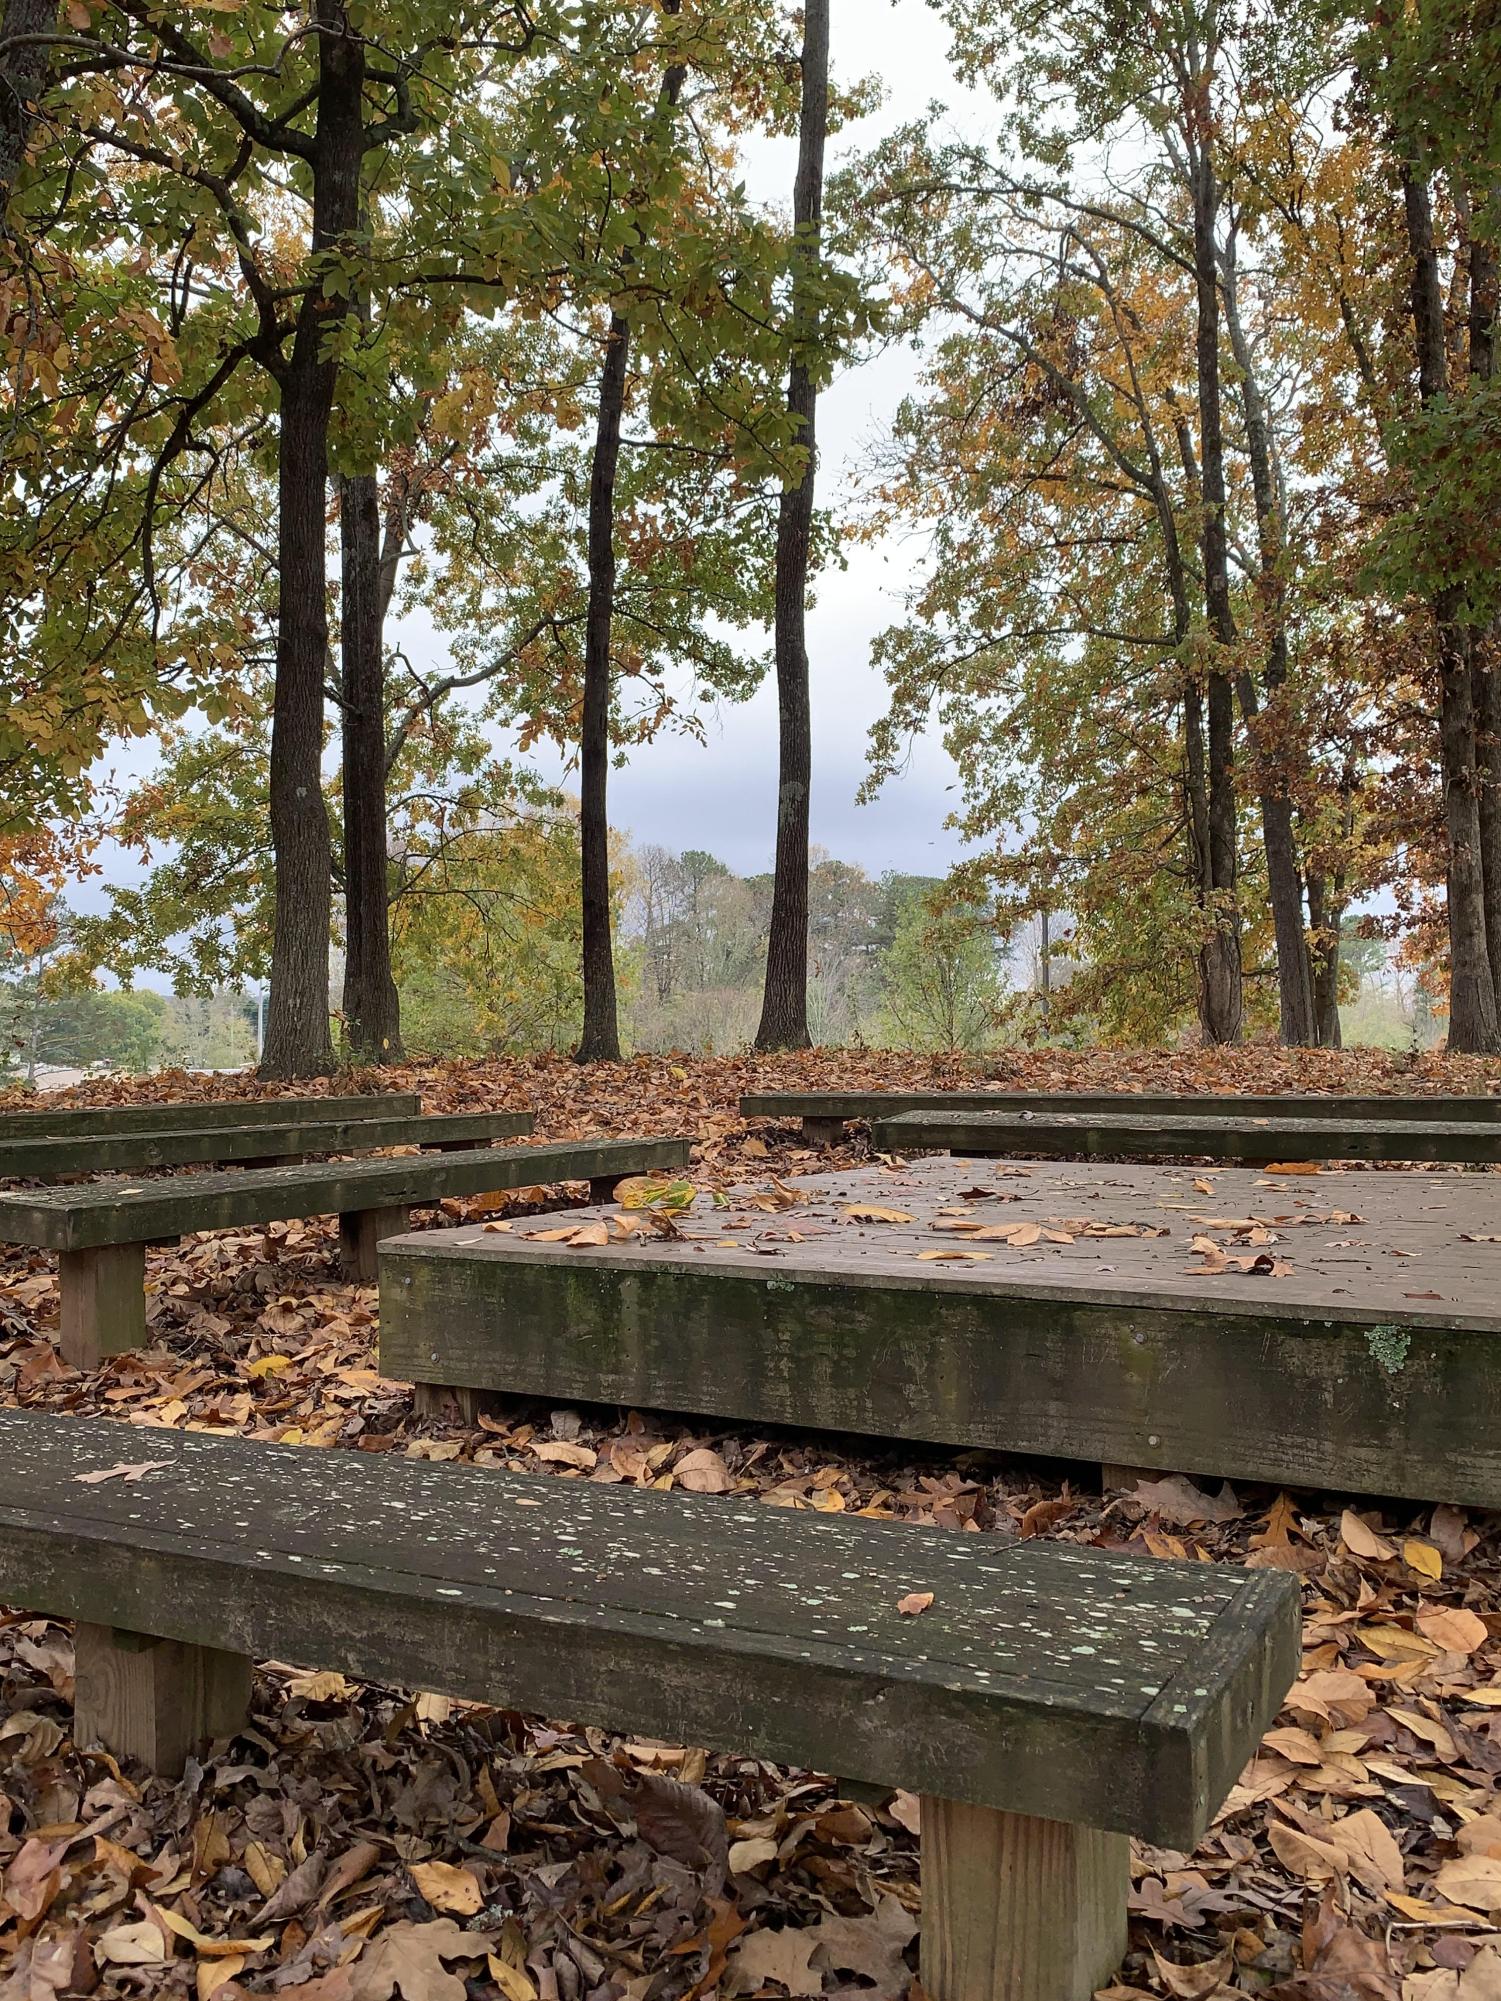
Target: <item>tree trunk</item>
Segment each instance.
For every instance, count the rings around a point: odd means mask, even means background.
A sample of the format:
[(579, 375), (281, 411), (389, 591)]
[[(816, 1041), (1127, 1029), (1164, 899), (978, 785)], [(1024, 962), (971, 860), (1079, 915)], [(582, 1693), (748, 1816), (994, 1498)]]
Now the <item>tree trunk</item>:
[[(290, 357), (282, 371), (279, 453), (279, 588), (276, 666), (270, 763), (270, 813), (275, 879), (271, 988), (260, 1074), (270, 1079), (330, 1074), (336, 1066), (329, 1025), (331, 841), (322, 783), (323, 693), (328, 651), (326, 554), (328, 435), (338, 365), (325, 352), (348, 303), (311, 286), (301, 301)], [(359, 222), (364, 42), (351, 30), (341, 0), (317, 0), (319, 85), (313, 180), (313, 251), (323, 250), (354, 234)]]
[(341, 501), (342, 609), (341, 700), (346, 958), (343, 1000), (345, 1031), (351, 1057), (360, 1064), (383, 1064), (401, 1060), (399, 999), (391, 967), (387, 854), (381, 522), (378, 481), (374, 474), (359, 474), (344, 480)]
[[(613, 951), (609, 853), (608, 782), (612, 696), (611, 654), (616, 571), (614, 544), (615, 493), (631, 344), (631, 327), (627, 316), (612, 310), (600, 385), (588, 512), (588, 594), (580, 752), (580, 801), (583, 1021), (576, 1061), (620, 1061), (617, 991)], [(666, 111), (677, 107), (686, 74), (686, 66), (674, 62), (664, 73), (658, 102)], [(682, 0), (663, 0), (663, 14), (678, 15)], [(633, 261), (628, 248), (623, 261)]]
[(60, 0), (6, 0), (0, 19), (0, 224), (33, 132), (39, 102), (49, 66), (49, 51), (40, 43), (21, 40), (57, 31)]
[(620, 1060), (617, 997), (613, 953), (609, 867), (608, 787), (611, 693), (610, 661), (616, 565), (613, 541), (615, 489), (631, 339), (629, 321), (613, 312), (601, 378), (589, 501), (588, 534), (589, 581), (581, 742), (580, 827), (582, 863), (582, 957), (584, 1016), (577, 1061)]
[(799, 157), (794, 194), (794, 225), (800, 239), (791, 318), (792, 359), (788, 381), (788, 409), (807, 459), (797, 485), (782, 492), (779, 509), (775, 572), (775, 652), (779, 713), (778, 819), (763, 1008), (754, 1046), (761, 1051), (810, 1047), (807, 1013), (809, 828), (811, 773), (810, 675), (806, 639), (806, 599), (816, 475), (816, 389), (804, 354), (817, 333), (817, 305), (807, 287), (820, 259), (824, 158), (828, 114), (829, 0), (806, 0), (801, 70)]
[[(1440, 760), (1444, 797), (1448, 925), (1450, 948), (1450, 1049), (1489, 1054), (1501, 1046), (1488, 936), (1471, 650), (1460, 616), (1461, 598), (1456, 590), (1441, 590), (1431, 603), (1437, 636)], [(1408, 172), (1403, 173), (1404, 209), (1412, 263), (1410, 296), (1418, 363), (1420, 401), (1425, 410), (1448, 392), (1445, 314), (1427, 184)]]
[[(1476, 734), (1481, 850), (1488, 956), (1501, 1029), (1501, 664), (1498, 660), (1501, 632), (1494, 620), (1488, 628), (1473, 633), (1471, 643), (1472, 701)], [(1494, 376), (1496, 319), (1498, 304), (1498, 265), (1495, 245), (1482, 233), (1495, 215), (1497, 196), (1494, 190), (1483, 204), (1473, 205), (1469, 254), (1469, 373), (1473, 390), (1487, 386)]]
[(1193, 227), (1197, 309), (1196, 347), (1203, 516), (1202, 550), (1207, 621), (1213, 651), (1206, 684), (1209, 888), (1208, 932), (1201, 953), (1204, 1032), (1208, 1041), (1221, 1045), (1239, 1041), (1244, 1019), (1238, 890), (1237, 822), (1234, 765), (1234, 700), (1230, 673), (1236, 636), (1229, 586), (1219, 352), (1219, 291), (1215, 231), (1220, 195), (1207, 135), (1200, 135), (1191, 153)]
[(1286, 778), (1287, 743), (1276, 741), (1279, 722), (1285, 731), (1286, 717), (1276, 714), (1288, 667), (1286, 588), (1283, 572), (1286, 550), (1273, 461), (1273, 441), (1251, 349), (1239, 317), (1233, 248), (1226, 254), (1224, 297), (1226, 326), (1241, 378), (1243, 413), (1257, 522), (1260, 571), (1258, 586), (1268, 636), (1264, 679), (1271, 718), (1261, 718), (1254, 679), (1248, 670), (1238, 675), (1237, 688), (1255, 764), (1277, 958), (1280, 1040), (1289, 1046), (1314, 1046), (1319, 1041), (1313, 974), (1304, 915), (1304, 890), (1291, 799)]

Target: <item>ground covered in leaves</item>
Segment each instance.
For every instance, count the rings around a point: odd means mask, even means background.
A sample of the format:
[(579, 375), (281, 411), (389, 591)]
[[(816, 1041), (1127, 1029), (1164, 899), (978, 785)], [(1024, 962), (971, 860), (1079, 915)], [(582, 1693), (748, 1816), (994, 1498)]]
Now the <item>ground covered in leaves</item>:
[[(1177, 1476), (1104, 1497), (1086, 1471), (809, 1434), (768, 1435), (656, 1413), (512, 1405), (469, 1428), (413, 1418), (409, 1391), (374, 1372), (375, 1293), (340, 1281), (331, 1225), (317, 1220), (200, 1238), (150, 1256), (152, 1348), (80, 1378), (57, 1360), (55, 1284), (46, 1259), (14, 1251), (0, 1261), (0, 1399), (328, 1447), (474, 1460), (538, 1474), (760, 1496), (768, 1505), (893, 1517), (940, 1532), (1032, 1537), (1294, 1570), (1305, 1591), (1305, 1669), (1289, 1704), (1194, 1857), (1138, 1847), (1133, 1858), (1132, 1948), (1113, 1998), (1266, 1994), (1274, 2001), (1501, 2001), (1501, 1602), (1497, 1517), (1260, 1489), (1205, 1491)], [(66, 1627), (18, 1614), (0, 1621), (0, 1996), (22, 2001), (72, 1994), (299, 1995), (306, 2001), (448, 2001), (499, 1993), (508, 2001), (667, 2001), (711, 1995), (903, 1997), (913, 1981), (919, 1888), (916, 1800), (842, 1801), (829, 1780), (689, 1746), (660, 1746), (273, 1664), (258, 1676), (255, 1724), (175, 1787), (71, 1743), (71, 1639)], [(777, 1061), (654, 1059), (582, 1072), (561, 1059), (413, 1069), (388, 1082), (422, 1089), (427, 1108), (535, 1107), (538, 1138), (691, 1132), (699, 1187), (849, 1166), (866, 1157), (864, 1135), (815, 1154), (791, 1127), (738, 1120), (742, 1090), (972, 1086), (974, 1070), (959, 1063), (839, 1052)], [(1501, 1088), (1494, 1064), (1253, 1050), (1224, 1055), (1017, 1054), (989, 1067), (1015, 1088), (1467, 1092)], [(134, 1088), (133, 1097), (225, 1095), (235, 1080), (176, 1078)], [(584, 1194), (535, 1188), (506, 1199), (508, 1213), (535, 1213)], [(125, 1095), (98, 1085), (69, 1102)], [(476, 1214), (461, 1202), (432, 1220)]]

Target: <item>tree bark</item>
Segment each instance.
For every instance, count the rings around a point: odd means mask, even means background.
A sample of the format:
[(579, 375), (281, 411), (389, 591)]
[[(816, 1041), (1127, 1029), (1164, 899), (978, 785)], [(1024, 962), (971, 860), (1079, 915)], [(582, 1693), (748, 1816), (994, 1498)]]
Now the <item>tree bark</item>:
[[(611, 652), (616, 573), (614, 543), (615, 495), (632, 336), (628, 316), (612, 310), (600, 384), (588, 512), (588, 593), (580, 748), (580, 803), (583, 1019), (577, 1062), (620, 1061), (617, 988), (614, 962), (610, 884), (608, 790), (612, 696)], [(678, 104), (686, 74), (686, 66), (674, 62), (664, 73), (658, 102), (668, 112)], [(682, 0), (663, 0), (663, 14), (678, 15)]]
[(1215, 232), (1220, 193), (1207, 134), (1199, 134), (1190, 151), (1197, 315), (1196, 350), (1203, 518), (1202, 551), (1208, 630), (1213, 651), (1206, 681), (1210, 930), (1201, 949), (1203, 1022), (1207, 1041), (1223, 1045), (1239, 1041), (1244, 1018), (1238, 886), (1237, 824), (1234, 764), (1234, 700), (1229, 664), (1237, 637), (1230, 597), (1219, 354), (1219, 291)]
[(810, 1047), (807, 1013), (809, 840), (811, 772), (810, 674), (806, 640), (806, 599), (816, 479), (816, 390), (805, 352), (816, 337), (818, 308), (807, 287), (820, 260), (824, 161), (828, 116), (829, 0), (806, 0), (801, 70), (799, 157), (794, 194), (794, 224), (799, 241), (791, 320), (792, 359), (788, 378), (788, 409), (807, 459), (797, 485), (782, 492), (779, 510), (775, 570), (775, 655), (779, 713), (778, 820), (764, 998), (755, 1047), (762, 1051)]
[[(290, 355), (281, 375), (279, 455), (279, 598), (270, 770), (270, 820), (275, 869), (273, 956), (261, 1076), (283, 1078), (330, 1074), (336, 1066), (328, 1016), (332, 844), (322, 784), (323, 693), (328, 651), (326, 548), (327, 441), (338, 365), (326, 348), (349, 306), (314, 282), (302, 298)], [(317, 0), (319, 86), (313, 163), (313, 253), (327, 250), (359, 227), (364, 44), (348, 23), (342, 0)]]
[[(1476, 734), (1482, 869), (1488, 957), (1501, 1032), (1501, 661), (1497, 661), (1501, 635), (1494, 620), (1489, 627), (1471, 634), (1472, 702)], [(1472, 208), (1469, 254), (1469, 373), (1472, 389), (1485, 388), (1494, 376), (1498, 280), (1497, 247), (1482, 233), (1494, 217), (1498, 195), (1493, 191), (1485, 202)]]
[(580, 826), (582, 869), (582, 962), (584, 1009), (582, 1033), (576, 1056), (579, 1062), (620, 1060), (617, 993), (613, 953), (609, 867), (608, 782), (610, 747), (611, 673), (610, 664), (616, 568), (613, 537), (616, 481), (631, 339), (629, 320), (612, 312), (600, 386), (588, 513), (588, 596), (580, 757)]
[[(1501, 1046), (1488, 934), (1471, 650), (1462, 620), (1460, 593), (1447, 589), (1435, 593), (1431, 607), (1437, 634), (1440, 764), (1444, 795), (1448, 927), (1450, 947), (1450, 1049), (1489, 1054)], [(1425, 411), (1448, 393), (1445, 315), (1428, 186), (1411, 172), (1403, 172), (1404, 209), (1412, 265), (1410, 297), (1418, 364), (1420, 402)]]
[[(1319, 1039), (1312, 968), (1304, 912), (1304, 889), (1291, 800), (1285, 774), (1286, 745), (1270, 742), (1252, 674), (1246, 670), (1237, 679), (1240, 703), (1255, 764), (1277, 958), (1280, 1040), (1290, 1046), (1315, 1046)], [(1271, 430), (1250, 347), (1238, 312), (1233, 251), (1225, 258), (1224, 317), (1242, 384), (1242, 405), (1258, 530), (1259, 590), (1267, 635), (1264, 683), (1275, 732), (1279, 695), (1286, 683), (1288, 664), (1286, 588), (1283, 570), (1286, 552), (1273, 458)]]
[(378, 480), (375, 474), (359, 474), (344, 479), (340, 512), (342, 575), (341, 719), (346, 953), (343, 1004), (348, 1049), (355, 1062), (376, 1065), (401, 1061), (399, 999), (391, 967), (387, 838), (382, 589), (382, 532)]
[(57, 30), (60, 0), (6, 0), (0, 19), (0, 237), (4, 237), (3, 218), (36, 123), (37, 109), (49, 68), (48, 51), (41, 43), (21, 40)]

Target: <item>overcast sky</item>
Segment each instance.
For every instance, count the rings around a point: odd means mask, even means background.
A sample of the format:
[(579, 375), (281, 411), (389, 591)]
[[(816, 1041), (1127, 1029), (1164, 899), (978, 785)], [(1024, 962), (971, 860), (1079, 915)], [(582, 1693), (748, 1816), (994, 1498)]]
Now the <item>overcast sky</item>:
[[(869, 657), (872, 637), (899, 615), (901, 591), (918, 553), (909, 542), (851, 548), (847, 568), (820, 577), (809, 622), (813, 717), (813, 842), (877, 875), (885, 869), (941, 874), (960, 851), (943, 822), (953, 803), (954, 767), (931, 736), (915, 745), (909, 766), (871, 805), (858, 806), (855, 797), (865, 772), (866, 732), (884, 709), (884, 686)], [(755, 699), (709, 716), (707, 742), (671, 736), (632, 752), (629, 766), (612, 774), (611, 822), (637, 844), (707, 847), (739, 872), (769, 868), (774, 846), (777, 778), (777, 709), (770, 678)], [(838, 79), (878, 75), (886, 88), (883, 107), (831, 144), (829, 167), (891, 126), (921, 116), (934, 99), (956, 106), (964, 99), (947, 66), (947, 31), (926, 0), (832, 0), (832, 61)], [(895, 350), (841, 377), (819, 400), (819, 500), (835, 507), (915, 377), (911, 354)], [(796, 142), (759, 141), (746, 161), (747, 182), (755, 196), (789, 208)], [(434, 637), (416, 624), (400, 634), (408, 651), (437, 665)], [(104, 903), (102, 884), (82, 885), (69, 899), (88, 909)], [(531, 759), (547, 778), (566, 782), (562, 764), (536, 752)], [(137, 875), (128, 857), (113, 857), (109, 874)], [(972, 101), (963, 104), (962, 121), (971, 130), (980, 114)]]

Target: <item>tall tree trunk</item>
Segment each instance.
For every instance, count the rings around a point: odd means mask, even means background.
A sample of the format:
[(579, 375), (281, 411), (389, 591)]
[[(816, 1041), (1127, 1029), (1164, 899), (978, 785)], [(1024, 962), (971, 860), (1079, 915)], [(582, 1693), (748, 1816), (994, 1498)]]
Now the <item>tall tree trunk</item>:
[[(278, 628), (270, 764), (270, 820), (275, 869), (273, 956), (261, 1076), (283, 1078), (329, 1074), (337, 1067), (329, 1027), (331, 841), (322, 783), (323, 693), (328, 654), (326, 547), (328, 435), (338, 365), (325, 351), (348, 304), (311, 286), (301, 302), (290, 356), (280, 375)], [(364, 49), (339, 0), (317, 0), (319, 88), (313, 169), (313, 252), (353, 236), (359, 222)]]
[(1237, 689), (1255, 764), (1277, 958), (1280, 1040), (1290, 1046), (1315, 1046), (1319, 1039), (1312, 967), (1305, 924), (1304, 889), (1286, 767), (1290, 745), (1276, 738), (1286, 730), (1286, 717), (1277, 713), (1288, 670), (1285, 541), (1274, 466), (1271, 430), (1250, 347), (1239, 315), (1233, 242), (1225, 258), (1224, 302), (1226, 326), (1241, 379), (1242, 406), (1258, 531), (1259, 591), (1267, 636), (1264, 681), (1271, 717), (1262, 717), (1253, 675), (1247, 670), (1237, 676)]
[(344, 479), (340, 512), (342, 575), (341, 719), (346, 951), (343, 1006), (348, 1047), (356, 1063), (381, 1064), (401, 1060), (399, 999), (391, 967), (387, 838), (382, 591), (382, 527), (377, 476), (363, 473)]
[[(1476, 734), (1482, 869), (1488, 956), (1501, 1029), (1501, 662), (1498, 658), (1501, 636), (1496, 620), (1488, 628), (1475, 631), (1471, 639), (1472, 702)], [(1484, 201), (1472, 204), (1469, 255), (1469, 374), (1472, 389), (1484, 389), (1495, 374), (1495, 341), (1498, 293), (1497, 247), (1483, 232), (1495, 223), (1498, 195), (1493, 189)]]
[(816, 390), (805, 352), (817, 335), (817, 303), (808, 286), (820, 260), (824, 157), (828, 116), (829, 0), (806, 0), (802, 57), (799, 156), (794, 195), (794, 223), (799, 240), (791, 323), (792, 357), (788, 380), (788, 408), (807, 459), (797, 486), (782, 491), (779, 510), (775, 570), (775, 653), (779, 711), (778, 820), (763, 1008), (754, 1046), (763, 1051), (810, 1046), (807, 1012), (809, 830), (811, 774), (810, 674), (806, 640), (806, 600), (816, 473)]
[[(1440, 764), (1444, 795), (1448, 925), (1450, 948), (1450, 1049), (1490, 1054), (1501, 1045), (1488, 937), (1471, 651), (1461, 617), (1461, 594), (1445, 588), (1431, 602), (1437, 635)], [(1418, 361), (1420, 402), (1425, 410), (1448, 393), (1445, 315), (1428, 186), (1411, 172), (1403, 172), (1404, 209), (1412, 264), (1410, 297)]]
[(2, 225), (12, 190), (36, 123), (37, 109), (49, 66), (48, 51), (44, 44), (28, 39), (57, 31), (60, 0), (6, 0), (0, 18), (0, 238), (7, 234)]
[(609, 866), (608, 789), (611, 693), (610, 663), (616, 567), (613, 536), (616, 480), (631, 338), (628, 319), (613, 312), (601, 378), (589, 498), (588, 533), (589, 587), (586, 626), (584, 687), (580, 747), (580, 824), (582, 867), (582, 954), (584, 1017), (577, 1058), (580, 1062), (621, 1059), (613, 950)]
[[(621, 1055), (611, 913), (608, 800), (612, 690), (611, 657), (616, 571), (614, 544), (615, 494), (632, 336), (628, 317), (612, 310), (600, 384), (588, 511), (588, 593), (580, 748), (580, 804), (583, 1020), (576, 1061), (618, 1061)], [(678, 104), (686, 74), (686, 66), (673, 62), (664, 73), (658, 103), (669, 112)], [(678, 15), (682, 0), (663, 0), (663, 14)]]
[(1207, 622), (1213, 651), (1206, 680), (1209, 879), (1211, 896), (1208, 931), (1201, 951), (1205, 1039), (1220, 1044), (1238, 1042), (1244, 1018), (1238, 887), (1237, 822), (1234, 764), (1234, 698), (1230, 670), (1236, 636), (1229, 584), (1219, 353), (1219, 292), (1215, 233), (1220, 194), (1207, 133), (1201, 133), (1190, 153), (1197, 313), (1196, 348), (1203, 516), (1202, 551)]

